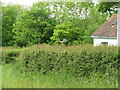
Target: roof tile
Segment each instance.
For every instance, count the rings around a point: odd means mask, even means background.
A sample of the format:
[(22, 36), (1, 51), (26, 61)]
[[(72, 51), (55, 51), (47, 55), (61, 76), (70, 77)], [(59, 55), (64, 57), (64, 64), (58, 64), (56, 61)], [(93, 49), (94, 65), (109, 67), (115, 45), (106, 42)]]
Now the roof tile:
[(117, 37), (117, 15), (115, 14), (113, 15), (106, 21), (105, 22), (102, 26), (97, 29), (91, 36), (100, 37)]

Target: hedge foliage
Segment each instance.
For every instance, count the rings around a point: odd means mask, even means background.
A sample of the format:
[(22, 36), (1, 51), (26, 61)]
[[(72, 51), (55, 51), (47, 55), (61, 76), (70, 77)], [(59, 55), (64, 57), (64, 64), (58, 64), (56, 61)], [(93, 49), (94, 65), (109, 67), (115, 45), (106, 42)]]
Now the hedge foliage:
[(2, 64), (8, 64), (13, 62), (16, 61), (17, 57), (18, 58), (21, 51), (21, 49), (17, 49), (9, 48), (3, 48), (2, 53)]
[(9, 48), (3, 49), (2, 56), (2, 62), (3, 64), (16, 63), (20, 65), (20, 68), (22, 72), (29, 72), (33, 74), (39, 73), (48, 74), (54, 72), (62, 73), (66, 73), (75, 76), (87, 76), (95, 73), (99, 73), (102, 75), (117, 75), (119, 66), (118, 60), (120, 56), (118, 53), (118, 48), (116, 47), (110, 47), (104, 46), (94, 47), (90, 45), (77, 45), (65, 47), (66, 46), (50, 45), (38, 45), (30, 47), (23, 49), (17, 49)]
[(68, 46), (70, 47), (58, 46), (48, 46), (46, 45), (42, 46), (37, 45), (39, 46), (36, 46), (28, 48), (21, 53), (20, 58), (20, 63), (22, 67), (23, 68), (21, 68), (23, 72), (39, 73), (48, 74), (51, 72), (55, 72), (72, 74), (74, 76), (87, 76), (94, 73), (98, 72), (105, 75), (105, 74), (112, 75), (117, 75), (118, 73), (118, 66), (119, 68), (118, 59), (118, 48), (116, 47), (109, 47), (105, 46), (95, 47), (88, 45)]

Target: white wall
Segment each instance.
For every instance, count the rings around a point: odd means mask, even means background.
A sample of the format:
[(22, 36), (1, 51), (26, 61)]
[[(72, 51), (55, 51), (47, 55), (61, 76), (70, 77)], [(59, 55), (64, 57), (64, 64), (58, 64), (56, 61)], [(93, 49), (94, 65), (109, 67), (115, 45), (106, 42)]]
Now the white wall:
[(117, 34), (118, 42), (118, 46), (120, 46), (120, 8), (118, 8), (117, 21)]
[(108, 42), (108, 46), (113, 46), (111, 45), (116, 46), (118, 45), (118, 40), (116, 39), (98, 39), (94, 38), (94, 46), (98, 46), (102, 44), (102, 42)]

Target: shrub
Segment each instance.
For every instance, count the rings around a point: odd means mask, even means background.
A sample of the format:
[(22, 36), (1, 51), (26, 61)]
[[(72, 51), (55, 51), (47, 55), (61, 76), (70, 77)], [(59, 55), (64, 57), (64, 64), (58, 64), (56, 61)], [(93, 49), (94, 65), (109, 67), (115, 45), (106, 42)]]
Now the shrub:
[[(39, 47), (39, 49), (37, 46), (33, 47), (27, 49), (23, 51), (20, 58), (21, 62), (22, 68), (21, 68), (23, 72), (28, 72), (37, 73), (41, 72), (44, 74), (46, 74), (52, 72), (57, 72), (62, 73), (64, 72), (70, 74), (74, 76), (87, 76), (93, 73), (100, 72), (100, 73), (106, 75), (104, 74), (113, 75), (117, 75), (118, 71), (118, 51), (117, 47), (110, 47), (102, 46), (98, 47), (88, 46), (84, 46), (80, 45), (80, 46), (61, 47), (58, 48), (53, 46), (45, 46)], [(72, 48), (73, 47), (75, 48)]]
[(19, 49), (6, 49), (2, 51), (2, 64), (8, 64), (14, 61), (16, 61), (16, 60), (19, 56), (21, 50)]

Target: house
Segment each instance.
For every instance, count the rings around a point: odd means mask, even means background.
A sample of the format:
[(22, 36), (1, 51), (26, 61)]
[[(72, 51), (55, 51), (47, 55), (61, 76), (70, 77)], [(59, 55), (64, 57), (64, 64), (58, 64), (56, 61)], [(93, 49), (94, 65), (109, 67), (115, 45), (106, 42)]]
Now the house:
[(94, 46), (99, 46), (100, 45), (107, 44), (109, 46), (117, 46), (118, 45), (117, 34), (117, 14), (116, 16), (115, 14), (111, 16), (108, 20), (104, 22), (104, 24), (95, 31), (91, 36), (93, 39)]

